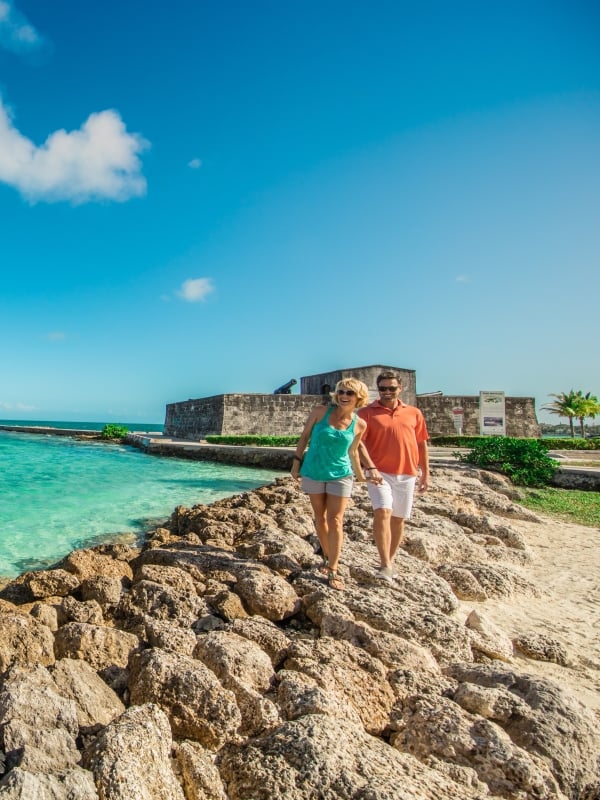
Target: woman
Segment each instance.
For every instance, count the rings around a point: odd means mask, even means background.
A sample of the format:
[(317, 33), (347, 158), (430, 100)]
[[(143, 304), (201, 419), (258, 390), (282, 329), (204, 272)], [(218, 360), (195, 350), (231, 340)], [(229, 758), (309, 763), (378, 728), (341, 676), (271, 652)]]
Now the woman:
[(323, 571), (327, 574), (329, 587), (339, 590), (344, 589), (344, 583), (337, 573), (343, 538), (343, 516), (352, 490), (353, 472), (358, 481), (365, 481), (358, 454), (358, 446), (367, 425), (355, 413), (356, 409), (368, 403), (368, 389), (363, 382), (354, 378), (345, 378), (338, 382), (332, 395), (332, 404), (316, 406), (308, 419), (299, 440), (291, 471), (292, 477), (302, 479), (302, 488), (309, 496), (315, 519), (315, 525), (324, 558)]

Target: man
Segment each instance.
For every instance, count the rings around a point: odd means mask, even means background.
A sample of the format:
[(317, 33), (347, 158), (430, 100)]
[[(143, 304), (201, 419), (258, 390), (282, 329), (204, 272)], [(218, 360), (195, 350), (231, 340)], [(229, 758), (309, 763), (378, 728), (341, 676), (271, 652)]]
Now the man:
[(361, 443), (361, 460), (368, 482), (368, 489), (374, 512), (373, 534), (378, 550), (381, 564), (377, 576), (389, 583), (393, 582), (393, 564), (395, 556), (404, 534), (404, 520), (410, 518), (415, 488), (418, 479), (418, 493), (427, 491), (429, 482), (428, 435), (425, 420), (420, 410), (401, 401), (402, 382), (398, 375), (391, 371), (384, 371), (377, 378), (379, 398), (369, 405), (358, 410), (358, 414), (368, 424)]

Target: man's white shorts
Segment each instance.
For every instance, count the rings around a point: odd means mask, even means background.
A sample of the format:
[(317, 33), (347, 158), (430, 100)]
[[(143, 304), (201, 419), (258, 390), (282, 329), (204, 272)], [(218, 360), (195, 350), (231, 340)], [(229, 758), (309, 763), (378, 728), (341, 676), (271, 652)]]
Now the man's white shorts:
[(412, 510), (416, 477), (407, 475), (396, 475), (385, 473), (380, 473), (383, 479), (383, 483), (379, 485), (368, 483), (368, 491), (374, 509), (392, 509), (392, 517), (398, 517), (409, 520)]

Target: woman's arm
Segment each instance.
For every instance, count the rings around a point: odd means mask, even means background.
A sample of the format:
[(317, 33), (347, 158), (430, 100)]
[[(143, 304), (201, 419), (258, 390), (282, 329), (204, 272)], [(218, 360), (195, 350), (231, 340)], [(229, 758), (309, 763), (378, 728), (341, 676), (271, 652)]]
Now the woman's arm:
[(369, 454), (364, 442), (361, 440), (359, 443), (358, 454), (359, 452), (359, 459), (363, 469), (368, 474), (366, 480), (376, 484), (381, 484), (383, 481), (376, 467), (372, 465), (373, 461)]
[(359, 447), (365, 447), (360, 443), (366, 427), (366, 423), (361, 419), (357, 417), (355, 428), (355, 435), (348, 452), (356, 479), (360, 482), (365, 482), (366, 480), (359, 455)]
[(290, 471), (293, 478), (298, 479), (300, 469), (305, 451), (309, 441), (312, 430), (315, 424), (323, 418), (327, 410), (326, 406), (318, 406), (312, 411), (307, 420), (298, 442)]

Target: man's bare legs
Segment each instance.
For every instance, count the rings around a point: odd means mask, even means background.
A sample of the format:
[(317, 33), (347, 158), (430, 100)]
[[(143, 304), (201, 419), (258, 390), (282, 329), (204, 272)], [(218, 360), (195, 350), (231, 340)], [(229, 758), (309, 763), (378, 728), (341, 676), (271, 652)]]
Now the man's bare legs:
[(391, 568), (398, 549), (403, 539), (404, 533), (404, 519), (399, 517), (392, 517), (392, 509), (381, 508), (374, 510), (374, 515), (373, 534), (378, 551), (381, 565), (383, 569)]

